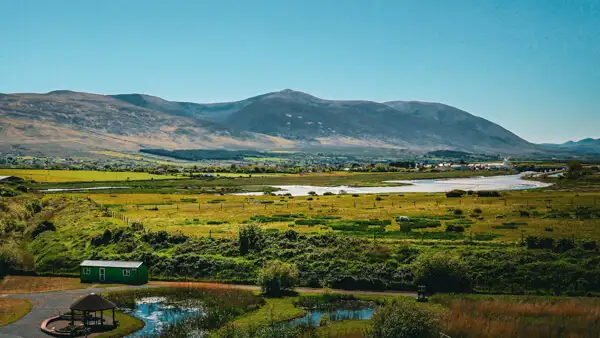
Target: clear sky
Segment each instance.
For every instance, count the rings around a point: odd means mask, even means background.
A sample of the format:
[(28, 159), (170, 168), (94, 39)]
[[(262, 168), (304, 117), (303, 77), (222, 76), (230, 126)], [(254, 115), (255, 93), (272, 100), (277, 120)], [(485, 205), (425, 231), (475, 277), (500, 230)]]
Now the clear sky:
[(533, 142), (560, 142), (588, 137), (600, 137), (600, 0), (296, 0), (197, 0), (193, 1), (133, 0), (0, 0), (0, 92), (45, 92), (58, 89), (67, 89), (109, 94), (138, 92), (151, 94), (171, 100), (207, 102), (236, 100), (267, 92), (290, 88), (332, 99), (407, 100), (437, 101), (452, 105), (497, 123)]

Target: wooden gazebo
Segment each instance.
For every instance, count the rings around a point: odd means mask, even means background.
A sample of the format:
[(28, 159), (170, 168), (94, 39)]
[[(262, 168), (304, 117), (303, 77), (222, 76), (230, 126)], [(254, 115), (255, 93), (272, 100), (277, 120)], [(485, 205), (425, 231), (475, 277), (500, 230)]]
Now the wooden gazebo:
[[(92, 293), (87, 296), (79, 300), (70, 306), (71, 312), (71, 324), (74, 328), (75, 316), (76, 311), (82, 312), (82, 319), (85, 331), (89, 333), (88, 329), (92, 326), (96, 328), (100, 327), (105, 328), (103, 312), (108, 310), (112, 310), (112, 326), (115, 327), (119, 324), (115, 319), (115, 313), (116, 305), (97, 294)], [(97, 312), (100, 312), (100, 317), (97, 316)], [(89, 315), (93, 313), (93, 316)]]

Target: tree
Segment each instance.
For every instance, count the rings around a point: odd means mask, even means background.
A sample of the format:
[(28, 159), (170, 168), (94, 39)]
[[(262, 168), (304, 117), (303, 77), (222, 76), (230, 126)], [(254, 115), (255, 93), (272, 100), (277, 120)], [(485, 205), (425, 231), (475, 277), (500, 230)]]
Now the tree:
[(567, 164), (567, 176), (570, 178), (577, 178), (581, 176), (583, 170), (583, 166), (581, 162), (577, 160), (570, 160)]
[(420, 285), (425, 285), (427, 289), (436, 292), (462, 292), (470, 290), (470, 281), (467, 276), (467, 272), (463, 264), (456, 259), (443, 253), (431, 255), (420, 255), (415, 262), (413, 271), (415, 284)]
[(264, 235), (262, 229), (258, 226), (252, 223), (252, 225), (241, 227), (239, 231), (239, 235), (238, 239), (239, 243), (239, 249), (241, 254), (244, 255), (253, 250), (260, 250), (262, 246), (263, 242)]
[(421, 305), (417, 304), (412, 300), (394, 300), (393, 302), (377, 309), (372, 319), (372, 323), (371, 336), (375, 338), (431, 338), (439, 336), (439, 325), (435, 314)]
[(284, 291), (293, 289), (298, 283), (298, 277), (299, 273), (296, 265), (279, 261), (272, 261), (264, 263), (265, 264), (259, 273), (257, 282), (264, 294), (270, 296), (280, 296)]

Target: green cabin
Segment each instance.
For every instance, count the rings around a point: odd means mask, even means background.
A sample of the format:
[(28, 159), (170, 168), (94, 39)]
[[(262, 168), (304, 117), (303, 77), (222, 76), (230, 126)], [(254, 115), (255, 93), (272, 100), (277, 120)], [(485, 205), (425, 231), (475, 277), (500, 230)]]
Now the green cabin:
[(93, 260), (85, 260), (80, 265), (80, 279), (82, 283), (110, 283), (127, 284), (140, 285), (148, 282), (148, 270), (146, 266), (143, 262), (131, 261), (115, 261)]

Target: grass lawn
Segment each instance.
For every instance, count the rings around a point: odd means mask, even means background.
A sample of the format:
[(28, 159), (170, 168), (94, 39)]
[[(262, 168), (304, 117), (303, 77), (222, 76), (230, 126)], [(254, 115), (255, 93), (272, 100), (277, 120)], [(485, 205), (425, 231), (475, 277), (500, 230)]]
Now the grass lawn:
[(266, 304), (257, 310), (243, 315), (237, 318), (233, 323), (235, 325), (265, 325), (274, 322), (282, 322), (303, 316), (305, 313), (304, 309), (297, 307), (293, 304), (297, 297), (285, 297), (283, 298), (266, 298)]
[(111, 181), (144, 180), (155, 180), (181, 178), (181, 176), (165, 175), (155, 175), (147, 173), (137, 172), (109, 172), (99, 171), (77, 170), (47, 170), (25, 169), (0, 169), (0, 176), (15, 176), (30, 180), (34, 180), (38, 182), (74, 182)]
[(342, 321), (334, 321), (329, 323), (325, 326), (319, 327), (317, 330), (319, 337), (335, 338), (340, 337), (358, 338), (367, 337), (367, 331), (371, 325), (371, 320), (346, 320)]
[(27, 314), (31, 309), (31, 303), (25, 300), (20, 299), (16, 299), (0, 298), (0, 327), (5, 326), (17, 321)]
[(115, 315), (116, 319), (119, 323), (119, 327), (116, 329), (110, 332), (96, 336), (96, 338), (118, 338), (127, 336), (145, 327), (145, 323), (143, 321), (133, 316), (117, 311)]

